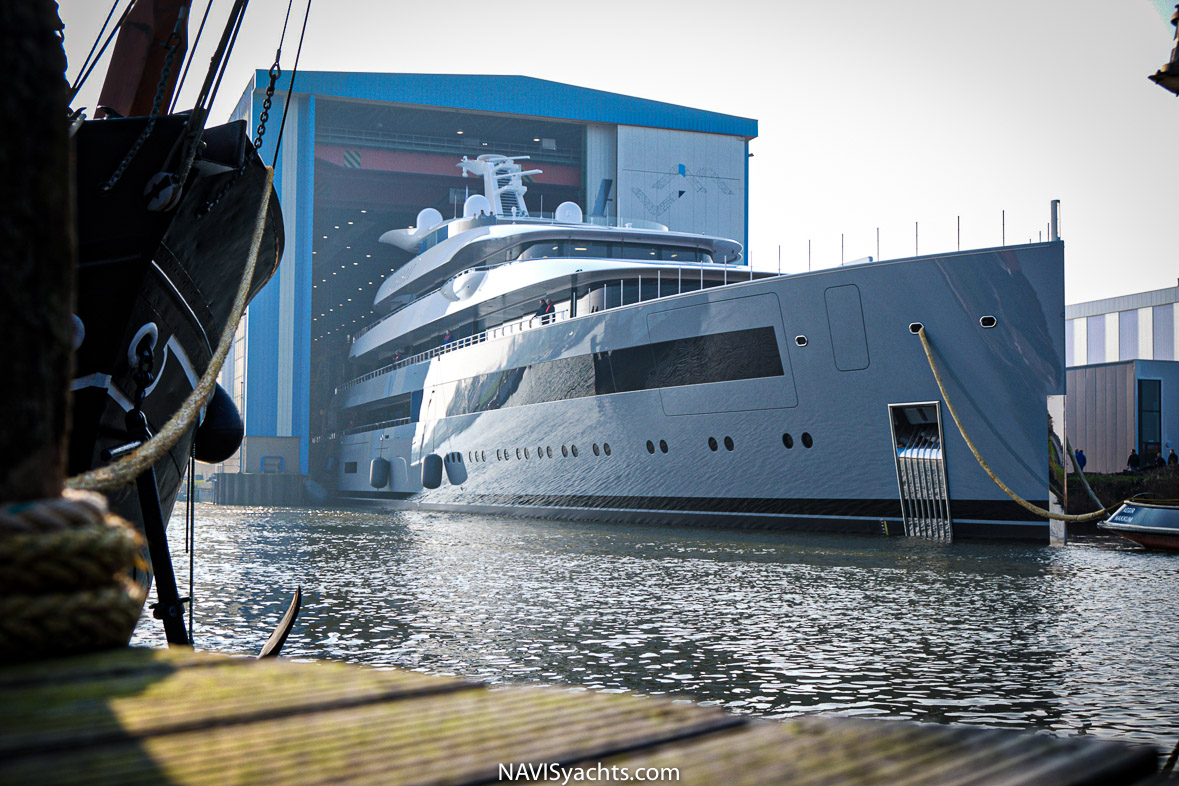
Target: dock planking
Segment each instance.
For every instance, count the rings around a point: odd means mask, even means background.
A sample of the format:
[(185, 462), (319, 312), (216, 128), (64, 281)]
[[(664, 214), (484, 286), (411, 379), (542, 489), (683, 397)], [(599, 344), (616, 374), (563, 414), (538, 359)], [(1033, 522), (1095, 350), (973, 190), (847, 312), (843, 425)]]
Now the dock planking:
[(247, 659), (191, 651), (132, 648), (100, 654), (0, 669), (0, 783), (307, 783), (472, 784), (506, 782), (504, 766), (532, 765), (536, 779), (552, 778), (557, 764), (601, 781), (606, 771), (676, 768), (679, 784), (800, 784), (1135, 783), (1152, 776), (1158, 764), (1156, 749), (1083, 737), (1065, 738), (1003, 730), (810, 716), (779, 722), (757, 720), (685, 701), (539, 687), (488, 688), (478, 683), (402, 670), (373, 669), (334, 663)]

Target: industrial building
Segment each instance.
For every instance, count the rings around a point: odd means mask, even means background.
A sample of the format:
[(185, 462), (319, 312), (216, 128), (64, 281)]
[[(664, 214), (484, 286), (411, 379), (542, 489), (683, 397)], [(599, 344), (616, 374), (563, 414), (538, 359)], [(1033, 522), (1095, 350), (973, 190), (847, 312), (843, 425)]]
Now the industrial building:
[[(335, 385), (348, 378), (349, 339), (369, 322), (375, 289), (406, 257), (391, 246), (377, 243), (383, 232), (412, 225), (419, 210), (433, 206), (447, 218), (461, 211), (466, 195), (480, 191), (481, 183), (463, 178), (457, 162), (489, 153), (529, 158), (526, 167), (543, 171), (529, 179), (527, 199), (531, 214), (550, 213), (564, 200), (576, 201), (590, 215), (659, 222), (669, 228), (736, 239), (748, 245), (748, 142), (758, 134), (755, 120), (521, 76), (300, 72), (284, 125), (282, 107), (291, 78), (285, 73), (277, 83), (260, 153), (269, 164), (283, 125), (274, 179), (285, 217), (286, 247), (277, 275), (251, 303), (221, 377), (243, 416), (246, 438), (239, 456), (216, 469), (227, 472), (316, 474), (323, 469), (316, 447), (335, 429), (329, 403)], [(267, 71), (258, 70), (233, 115), (258, 127), (269, 81)]]
[(1085, 450), (1088, 472), (1114, 473), (1124, 469), (1131, 449), (1136, 450), (1145, 466), (1161, 453), (1165, 460), (1170, 448), (1179, 448), (1179, 306), (1179, 286), (1066, 306), (1066, 350), (1067, 402), (1066, 433), (1073, 448)]

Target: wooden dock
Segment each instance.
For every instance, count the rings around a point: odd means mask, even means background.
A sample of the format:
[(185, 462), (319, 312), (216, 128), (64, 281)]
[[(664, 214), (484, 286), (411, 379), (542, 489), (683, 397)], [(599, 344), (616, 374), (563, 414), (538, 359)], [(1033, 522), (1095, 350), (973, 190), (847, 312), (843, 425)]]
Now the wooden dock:
[(825, 717), (804, 717), (784, 722), (761, 721), (684, 701), (538, 687), (488, 688), (477, 683), (401, 670), (382, 670), (338, 664), (246, 659), (188, 651), (128, 648), (103, 654), (0, 668), (0, 784), (101, 783), (284, 783), (481, 784), (527, 780), (528, 764), (535, 780), (576, 783), (620, 781), (623, 767), (633, 780), (641, 768), (651, 781), (690, 784), (952, 784), (983, 783), (1026, 784), (1137, 783), (1149, 778), (1159, 765), (1156, 749), (1082, 737), (1070, 738), (958, 726), (937, 726)]

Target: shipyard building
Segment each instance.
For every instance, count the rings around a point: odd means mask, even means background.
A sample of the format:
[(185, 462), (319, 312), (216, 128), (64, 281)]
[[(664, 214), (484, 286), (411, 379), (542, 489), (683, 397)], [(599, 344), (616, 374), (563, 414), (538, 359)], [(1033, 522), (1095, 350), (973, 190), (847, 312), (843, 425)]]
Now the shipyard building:
[(1144, 467), (1161, 453), (1165, 460), (1171, 448), (1179, 450), (1179, 286), (1066, 306), (1067, 434), (1072, 447), (1084, 450), (1088, 460), (1086, 471), (1110, 473), (1122, 471), (1132, 448), (1138, 452)]
[[(221, 378), (243, 415), (246, 437), (238, 456), (215, 469), (222, 472), (319, 474), (317, 445), (341, 425), (332, 422), (330, 399), (335, 386), (350, 377), (347, 358), (350, 339), (369, 323), (375, 289), (406, 256), (377, 240), (387, 230), (412, 226), (419, 210), (432, 206), (447, 218), (460, 213), (467, 195), (481, 192), (481, 182), (463, 177), (457, 162), (484, 154), (527, 157), (527, 169), (543, 170), (527, 180), (529, 212), (549, 214), (563, 201), (575, 201), (590, 215), (657, 222), (678, 230), (736, 239), (748, 246), (748, 144), (758, 134), (755, 120), (525, 77), (325, 72), (299, 72), (285, 124), (281, 121), (289, 74), (278, 81), (260, 154), (270, 164), (282, 128), (274, 181), (285, 213), (286, 248), (277, 274), (251, 304)], [(233, 115), (258, 127), (269, 81), (266, 71), (258, 70)]]

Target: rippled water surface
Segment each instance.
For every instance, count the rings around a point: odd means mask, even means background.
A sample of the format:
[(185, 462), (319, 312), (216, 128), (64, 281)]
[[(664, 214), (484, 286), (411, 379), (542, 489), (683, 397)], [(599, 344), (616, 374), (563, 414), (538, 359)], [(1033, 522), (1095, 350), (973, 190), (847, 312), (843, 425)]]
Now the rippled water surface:
[[(543, 682), (597, 690), (671, 693), (771, 718), (818, 712), (1044, 730), (1156, 743), (1169, 751), (1179, 733), (1179, 556), (1149, 553), (1116, 539), (1092, 538), (1059, 548), (1000, 543), (934, 544), (906, 539), (562, 523), (463, 515), (218, 507), (198, 504), (195, 586), (197, 647), (225, 652), (256, 653), (281, 615), (296, 585), (302, 585), (305, 605), (283, 654), (460, 675), (493, 683)], [(181, 508), (169, 529), (179, 581), (188, 582)], [(162, 632), (148, 612), (136, 633), (137, 644), (162, 643)]]

